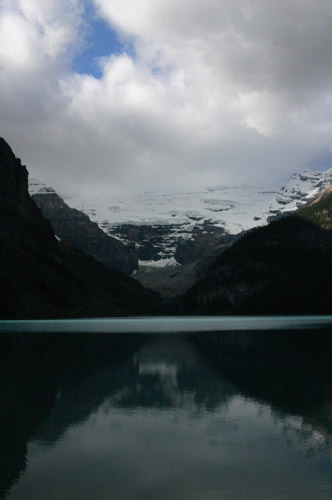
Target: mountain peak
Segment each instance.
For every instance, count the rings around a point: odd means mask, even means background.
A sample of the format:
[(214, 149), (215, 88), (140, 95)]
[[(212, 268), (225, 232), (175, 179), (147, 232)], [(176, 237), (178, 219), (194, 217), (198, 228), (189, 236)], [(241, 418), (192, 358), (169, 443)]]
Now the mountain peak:
[(40, 181), (38, 179), (29, 177), (29, 192), (31, 196), (35, 195), (36, 194), (46, 194), (55, 193), (55, 191), (52, 187), (48, 186)]

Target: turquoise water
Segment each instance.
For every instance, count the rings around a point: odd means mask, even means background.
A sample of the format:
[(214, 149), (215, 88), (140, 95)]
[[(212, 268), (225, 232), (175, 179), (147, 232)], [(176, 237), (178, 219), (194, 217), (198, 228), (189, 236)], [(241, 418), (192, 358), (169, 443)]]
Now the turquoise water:
[(183, 332), (226, 331), (272, 330), (289, 329), (304, 329), (332, 327), (332, 316), (261, 316), (257, 317), (253, 316), (236, 317), (232, 316), (199, 316), (195, 317), (157, 317), (117, 318), (46, 320), (38, 320), (0, 321), (0, 332), (84, 332), (107, 333), (160, 333)]
[[(287, 329), (267, 331), (255, 330), (158, 335), (98, 334), (108, 321), (97, 321), (95, 334), (64, 333), (60, 335), (3, 334), (0, 338), (3, 355), (0, 365), (0, 427), (2, 431), (0, 454), (0, 497), (9, 500), (237, 500), (330, 500), (332, 489), (332, 332), (329, 328), (317, 329), (309, 322), (306, 330)], [(155, 328), (162, 320), (151, 320)]]

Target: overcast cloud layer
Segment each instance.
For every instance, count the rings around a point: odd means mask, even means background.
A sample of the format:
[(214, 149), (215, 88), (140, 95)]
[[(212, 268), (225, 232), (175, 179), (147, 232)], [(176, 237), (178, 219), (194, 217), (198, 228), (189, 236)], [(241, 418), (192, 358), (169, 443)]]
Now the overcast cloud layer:
[(332, 82), (332, 2), (326, 0), (94, 0), (95, 15), (107, 21), (123, 43), (123, 52), (110, 55), (96, 62), (102, 67), (101, 79), (72, 71), (74, 57), (85, 50), (91, 18), (87, 17), (87, 0), (0, 0), (0, 133), (23, 159), (32, 175), (64, 192), (190, 189), (225, 183), (281, 183), (294, 171), (299, 171), (308, 166), (325, 169), (331, 166), (332, 108), (331, 96)]

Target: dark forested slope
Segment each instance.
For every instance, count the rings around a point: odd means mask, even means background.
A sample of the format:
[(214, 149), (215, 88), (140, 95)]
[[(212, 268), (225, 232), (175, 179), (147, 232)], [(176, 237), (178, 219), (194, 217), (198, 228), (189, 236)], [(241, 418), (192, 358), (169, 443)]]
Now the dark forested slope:
[(330, 190), (326, 190), (321, 197), (309, 206), (304, 207), (294, 214), (272, 222), (267, 226), (255, 229), (247, 233), (216, 259), (204, 277), (181, 298), (179, 309), (180, 313), (212, 314), (332, 314), (332, 194)]

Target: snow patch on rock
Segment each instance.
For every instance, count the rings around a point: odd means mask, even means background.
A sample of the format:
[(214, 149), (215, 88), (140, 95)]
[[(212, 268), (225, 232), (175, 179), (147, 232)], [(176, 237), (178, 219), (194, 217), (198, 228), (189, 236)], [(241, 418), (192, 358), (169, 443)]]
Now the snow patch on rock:
[(176, 267), (181, 265), (176, 261), (177, 260), (173, 257), (169, 258), (156, 260), (143, 261), (139, 261), (139, 266), (142, 267), (151, 267), (155, 268), (160, 267)]

